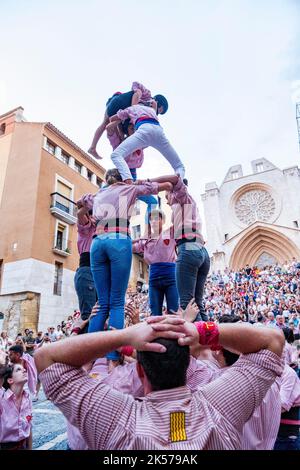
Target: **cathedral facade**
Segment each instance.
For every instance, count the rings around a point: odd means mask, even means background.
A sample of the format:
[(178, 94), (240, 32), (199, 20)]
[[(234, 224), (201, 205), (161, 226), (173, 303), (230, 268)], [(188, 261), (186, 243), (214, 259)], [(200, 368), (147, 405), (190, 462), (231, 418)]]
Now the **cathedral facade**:
[(278, 263), (283, 264), (294, 259), (300, 262), (300, 171), (297, 165), (283, 170), (278, 168), (265, 158), (260, 158), (251, 162), (252, 174), (244, 176), (241, 164), (234, 166), (229, 169), (223, 182), (219, 188), (215, 182), (206, 184), (205, 192), (202, 196), (207, 232), (207, 246), (211, 259), (211, 271), (223, 270), (228, 267), (234, 270), (240, 269), (246, 265), (261, 267)]

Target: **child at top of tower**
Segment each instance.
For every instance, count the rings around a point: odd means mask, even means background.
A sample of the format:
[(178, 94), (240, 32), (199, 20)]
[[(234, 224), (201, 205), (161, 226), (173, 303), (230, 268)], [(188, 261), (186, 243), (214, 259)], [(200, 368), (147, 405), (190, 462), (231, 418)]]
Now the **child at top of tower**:
[(131, 174), (126, 160), (130, 155), (138, 150), (145, 148), (149, 146), (158, 150), (167, 160), (173, 168), (175, 173), (180, 175), (181, 178), (184, 178), (185, 172), (184, 166), (179, 156), (166, 137), (163, 130), (158, 120), (158, 110), (156, 104), (152, 102), (150, 107), (141, 104), (133, 105), (125, 109), (118, 111), (115, 115), (110, 118), (110, 123), (107, 127), (108, 132), (118, 123), (129, 119), (134, 126), (135, 132), (122, 142), (112, 153), (111, 158), (121, 175), (123, 180), (127, 183), (132, 183), (133, 178)]
[(91, 146), (88, 151), (93, 156), (98, 159), (103, 158), (96, 152), (96, 146), (109, 122), (109, 118), (114, 115), (120, 110), (125, 109), (130, 106), (140, 103), (146, 105), (150, 105), (154, 100), (158, 114), (164, 114), (168, 108), (168, 103), (166, 99), (163, 95), (157, 95), (152, 98), (151, 93), (145, 86), (138, 82), (133, 82), (131, 90), (125, 93), (117, 92), (109, 98), (106, 104), (106, 109), (102, 124), (97, 128)]

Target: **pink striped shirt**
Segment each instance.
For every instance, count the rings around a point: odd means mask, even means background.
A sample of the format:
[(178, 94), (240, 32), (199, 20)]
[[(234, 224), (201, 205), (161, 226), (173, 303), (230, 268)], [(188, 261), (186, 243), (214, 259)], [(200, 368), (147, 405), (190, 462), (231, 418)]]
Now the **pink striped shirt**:
[(89, 222), (85, 225), (81, 225), (78, 221), (77, 224), (77, 229), (78, 233), (77, 244), (79, 254), (81, 254), (84, 252), (90, 252), (91, 245), (96, 231), (96, 228), (90, 219)]
[[(135, 400), (132, 396), (112, 390), (108, 385), (91, 379), (80, 369), (62, 364), (54, 364), (40, 374), (46, 395), (80, 431), (90, 449), (153, 449), (173, 450), (178, 449), (220, 449), (241, 449), (240, 434), (245, 423), (253, 413), (254, 409), (261, 403), (268, 389), (282, 371), (282, 364), (280, 358), (272, 352), (264, 350), (257, 353), (243, 356), (218, 379), (192, 393), (190, 389), (186, 386), (151, 393), (142, 399)], [(176, 425), (179, 415), (181, 419), (179, 429)], [(172, 421), (178, 433), (171, 427)]]
[(14, 393), (9, 389), (4, 392), (2, 388), (0, 391), (0, 442), (18, 442), (29, 437), (31, 429), (32, 411), (32, 403), (29, 394), (24, 390), (20, 410), (18, 410), (16, 406)]
[(283, 353), (286, 364), (288, 364), (288, 365), (294, 362), (297, 362), (297, 348), (293, 346), (287, 342), (285, 342)]
[(202, 223), (196, 203), (192, 197), (188, 192), (187, 187), (179, 177), (178, 183), (174, 186), (173, 190), (169, 195), (169, 203), (171, 207), (172, 211), (172, 222), (174, 227), (175, 233), (175, 238), (181, 239), (182, 235), (182, 229), (184, 228), (186, 234), (190, 234), (192, 227), (198, 234), (202, 234)]
[(300, 381), (295, 371), (289, 366), (285, 364), (284, 370), (282, 376), (278, 379), (280, 387), (280, 394), (281, 406), (284, 411), (289, 411), (293, 407), (300, 406)]
[[(130, 169), (140, 168), (142, 166), (144, 159), (144, 154), (143, 149), (139, 149), (134, 152), (125, 158), (125, 160), (127, 164)], [(117, 132), (113, 132), (115, 133), (111, 134), (107, 133), (108, 140), (109, 140), (113, 150), (119, 146), (121, 142), (121, 140)]]
[[(88, 375), (93, 379), (99, 380), (108, 385), (113, 389), (121, 391), (121, 392), (130, 394), (134, 397), (144, 396), (142, 384), (138, 376), (135, 363), (121, 365), (113, 369), (113, 370), (110, 374), (108, 373), (107, 358), (101, 358), (96, 360)], [(79, 429), (67, 420), (67, 432), (69, 447), (73, 450), (88, 450), (88, 446), (87, 444), (81, 435)]]
[(37, 370), (35, 364), (34, 358), (30, 354), (24, 353), (23, 354), (21, 358), (23, 361), (23, 365), (27, 372), (27, 374), (28, 380), (27, 385), (29, 392), (33, 394), (36, 392), (37, 380)]
[(154, 119), (158, 122), (158, 117), (155, 110), (151, 107), (145, 106), (138, 104), (139, 105), (134, 105), (127, 108), (123, 110), (119, 110), (117, 113), (118, 118), (123, 121), (129, 118), (133, 125), (140, 118), (145, 118)]
[(134, 208), (134, 204), (138, 196), (145, 195), (158, 194), (159, 187), (158, 183), (145, 182), (141, 184), (131, 184), (131, 185), (121, 182), (110, 185), (104, 189), (100, 189), (95, 196), (91, 194), (84, 195), (80, 200), (85, 207), (89, 209), (93, 209), (93, 216), (99, 221), (104, 224), (109, 220), (114, 220), (118, 218), (130, 220)]
[(137, 92), (135, 91), (140, 90), (142, 93), (140, 100), (141, 101), (151, 101), (152, 99), (150, 90), (147, 89), (144, 85), (139, 82), (136, 81), (132, 83), (132, 91)]
[(88, 450), (88, 446), (85, 441), (82, 437), (78, 428), (70, 423), (68, 420), (66, 420), (67, 436), (68, 443), (69, 447), (73, 450)]
[[(276, 440), (280, 423), (281, 409), (279, 395), (279, 385), (276, 380), (267, 392), (260, 405), (254, 411), (251, 417), (244, 425), (241, 441), (241, 450), (272, 450)], [(211, 364), (191, 358), (187, 376), (188, 380), (187, 383), (193, 392), (205, 384), (213, 381), (225, 373), (229, 369), (228, 367), (220, 368), (217, 362)], [(232, 397), (233, 405), (235, 402), (235, 397)]]
[(273, 450), (277, 437), (280, 424), (281, 412), (279, 393), (279, 386), (276, 381), (268, 390), (261, 404), (254, 411), (250, 419), (246, 423), (243, 430), (242, 445), (242, 450)]
[(147, 264), (150, 265), (154, 263), (165, 262), (171, 263), (175, 263), (176, 259), (176, 241), (170, 237), (172, 231), (168, 230), (157, 237), (157, 238), (141, 239), (133, 242), (133, 253), (144, 253), (144, 258)]

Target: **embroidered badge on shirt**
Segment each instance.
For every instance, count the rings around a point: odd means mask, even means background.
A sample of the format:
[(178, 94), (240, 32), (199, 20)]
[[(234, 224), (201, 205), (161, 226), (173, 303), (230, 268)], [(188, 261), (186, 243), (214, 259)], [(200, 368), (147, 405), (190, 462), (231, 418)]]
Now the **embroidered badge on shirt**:
[(185, 427), (185, 412), (173, 412), (171, 413), (170, 414), (170, 438), (171, 442), (173, 442), (186, 441), (187, 439)]
[(99, 373), (93, 372), (89, 374), (89, 377), (94, 379), (98, 379), (100, 375)]

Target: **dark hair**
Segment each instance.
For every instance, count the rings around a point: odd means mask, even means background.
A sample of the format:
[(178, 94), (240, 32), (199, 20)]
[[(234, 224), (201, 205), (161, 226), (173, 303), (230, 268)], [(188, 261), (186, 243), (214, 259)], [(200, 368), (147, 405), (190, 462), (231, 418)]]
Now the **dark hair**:
[(163, 107), (163, 112), (160, 114), (165, 114), (167, 112), (168, 108), (168, 102), (166, 98), (162, 95), (158, 94), (153, 97), (153, 98), (157, 103), (157, 108), (162, 107)]
[(240, 321), (240, 317), (234, 314), (234, 315), (225, 314), (225, 315), (220, 316), (219, 321), (219, 323), (235, 323)]
[(190, 360), (190, 351), (188, 346), (180, 346), (177, 340), (158, 338), (152, 342), (154, 343), (158, 343), (166, 347), (166, 353), (161, 353), (142, 351), (137, 351), (137, 361), (141, 364), (148, 379), (152, 387), (153, 391), (166, 390), (186, 385), (186, 373)]
[(288, 327), (284, 327), (282, 330), (284, 334), (285, 338), (286, 341), (290, 344), (292, 344), (295, 340), (294, 334), (292, 329)]
[(24, 350), (22, 345), (14, 345), (9, 348), (9, 352), (13, 352), (21, 354), (19, 355), (22, 356), (24, 351)]
[(3, 379), (6, 372), (6, 370), (8, 366), (6, 365), (1, 364), (0, 367), (0, 379)]
[(6, 391), (7, 390), (10, 388), (10, 384), (8, 382), (9, 379), (12, 378), (13, 373), (14, 369), (14, 365), (10, 365), (5, 367), (2, 373), (3, 383), (3, 387)]
[[(225, 349), (222, 349), (223, 354), (226, 365), (229, 366), (233, 365), (239, 358), (239, 355)], [(224, 315), (219, 317), (219, 323), (236, 323), (240, 321), (240, 317), (236, 315)]]
[(128, 135), (128, 129), (131, 122), (130, 119), (126, 119), (121, 125), (121, 128), (124, 134), (127, 135)]
[(117, 182), (122, 182), (122, 178), (117, 168), (107, 170), (105, 175), (105, 179), (107, 184), (109, 185), (113, 184)]

